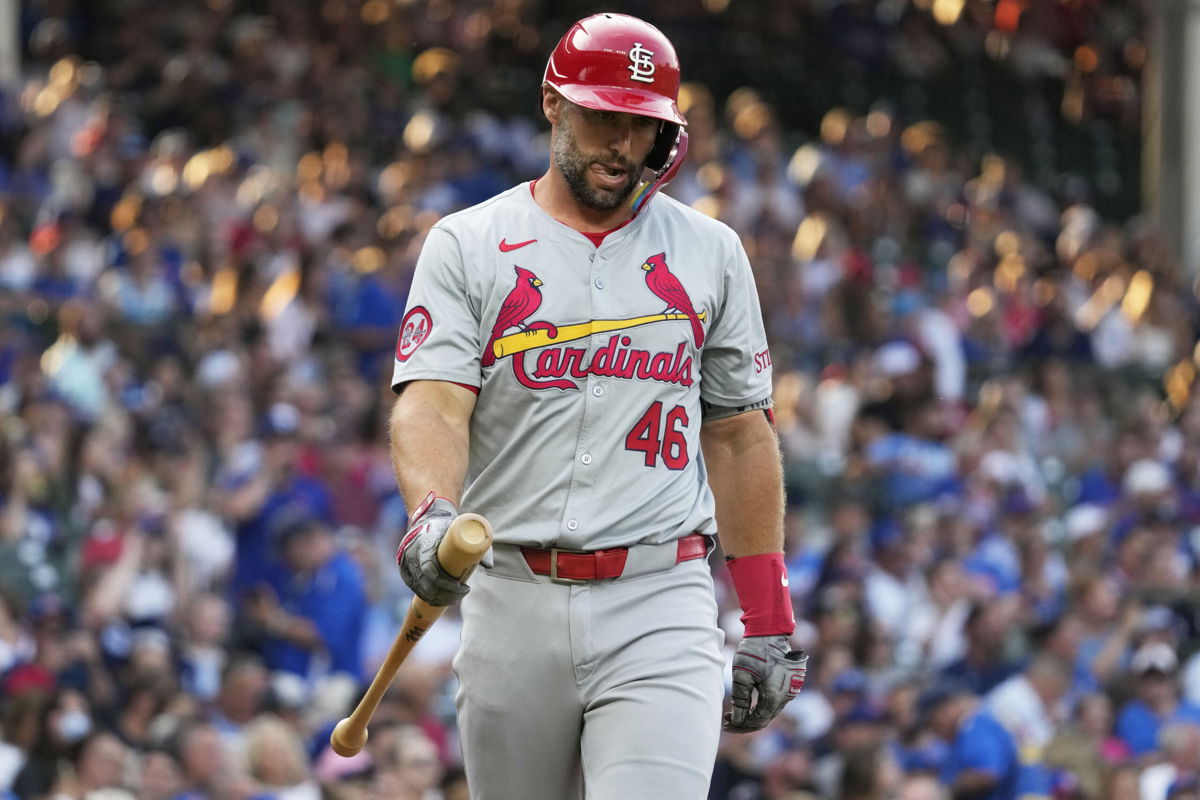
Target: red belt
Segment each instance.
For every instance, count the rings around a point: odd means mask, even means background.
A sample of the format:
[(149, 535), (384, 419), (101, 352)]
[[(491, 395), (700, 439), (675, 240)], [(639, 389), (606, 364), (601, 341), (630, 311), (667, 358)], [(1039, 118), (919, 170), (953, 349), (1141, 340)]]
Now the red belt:
[[(630, 548), (624, 547), (591, 551), (576, 551), (557, 548), (543, 549), (522, 546), (521, 550), (527, 564), (535, 574), (546, 575), (557, 581), (584, 581), (619, 578), (624, 571)], [(676, 563), (705, 557), (708, 552), (708, 537), (697, 532), (677, 539)]]

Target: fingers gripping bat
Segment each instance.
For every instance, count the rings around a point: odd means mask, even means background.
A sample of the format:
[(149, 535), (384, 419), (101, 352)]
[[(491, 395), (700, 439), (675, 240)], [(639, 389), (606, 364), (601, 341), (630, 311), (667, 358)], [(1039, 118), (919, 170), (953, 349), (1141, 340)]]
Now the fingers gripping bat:
[[(398, 634), (365, 694), (351, 714), (336, 725), (330, 739), (333, 751), (344, 758), (354, 755), (362, 749), (368, 738), (368, 723), (402, 664), (415, 645), (446, 608), (433, 606), (415, 596)], [(461, 581), (468, 577), (491, 545), (493, 537), (493, 529), (486, 519), (479, 515), (468, 513), (455, 518), (439, 546), (437, 556), (443, 568)]]

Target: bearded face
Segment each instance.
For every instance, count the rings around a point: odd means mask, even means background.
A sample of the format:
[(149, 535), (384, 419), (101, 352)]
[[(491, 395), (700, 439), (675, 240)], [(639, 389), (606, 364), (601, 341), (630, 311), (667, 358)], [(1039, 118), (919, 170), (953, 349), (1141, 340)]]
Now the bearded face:
[[(581, 205), (594, 211), (605, 212), (613, 210), (627, 201), (637, 185), (645, 158), (645, 153), (637, 163), (627, 155), (585, 152), (579, 142), (575, 120), (585, 109), (566, 103), (553, 139), (552, 154), (555, 165), (562, 174), (571, 193)], [(605, 172), (619, 180), (599, 183), (591, 174), (596, 171)]]

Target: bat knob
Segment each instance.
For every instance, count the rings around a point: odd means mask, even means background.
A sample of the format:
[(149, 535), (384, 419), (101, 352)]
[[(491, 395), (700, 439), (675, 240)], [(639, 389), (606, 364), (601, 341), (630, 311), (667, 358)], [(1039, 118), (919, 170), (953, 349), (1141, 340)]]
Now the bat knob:
[(356, 755), (364, 746), (368, 737), (368, 732), (365, 725), (355, 730), (349, 717), (340, 721), (335, 727), (331, 734), (330, 741), (332, 748), (337, 755), (344, 757), (350, 757)]

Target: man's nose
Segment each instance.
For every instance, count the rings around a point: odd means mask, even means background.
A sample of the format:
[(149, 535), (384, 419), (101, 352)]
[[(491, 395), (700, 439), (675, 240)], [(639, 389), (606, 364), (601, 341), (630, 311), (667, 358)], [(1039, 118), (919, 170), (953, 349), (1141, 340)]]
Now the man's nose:
[(614, 152), (624, 154), (630, 152), (632, 147), (633, 131), (632, 119), (619, 118), (611, 135), (610, 146)]

